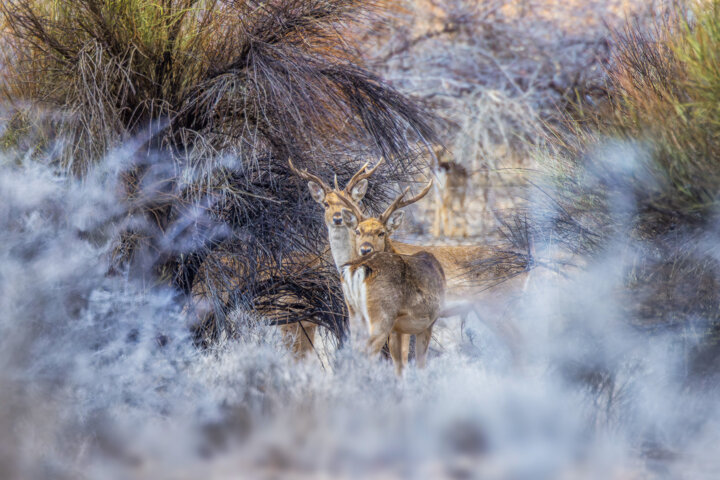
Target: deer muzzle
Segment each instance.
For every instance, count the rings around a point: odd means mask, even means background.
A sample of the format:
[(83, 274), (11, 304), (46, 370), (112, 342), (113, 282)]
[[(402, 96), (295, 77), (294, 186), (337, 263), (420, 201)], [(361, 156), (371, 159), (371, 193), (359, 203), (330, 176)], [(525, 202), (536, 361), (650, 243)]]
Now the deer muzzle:
[(372, 252), (373, 248), (371, 244), (369, 243), (363, 243), (360, 247), (360, 254), (362, 255), (366, 255)]

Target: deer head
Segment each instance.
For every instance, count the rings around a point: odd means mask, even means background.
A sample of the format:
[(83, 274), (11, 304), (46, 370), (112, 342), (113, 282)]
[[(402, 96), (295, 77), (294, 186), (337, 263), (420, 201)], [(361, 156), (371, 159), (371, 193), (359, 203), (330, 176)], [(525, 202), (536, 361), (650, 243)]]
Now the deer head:
[(383, 161), (382, 158), (374, 167), (368, 168), (369, 162), (364, 164), (355, 174), (343, 189), (339, 188), (336, 175), (334, 181), (334, 189), (329, 186), (318, 177), (309, 173), (305, 170), (301, 171), (295, 168), (291, 160), (289, 160), (290, 170), (300, 177), (308, 181), (308, 185), (312, 198), (324, 208), (324, 215), (325, 223), (328, 229), (345, 228), (342, 212), (343, 209), (353, 202), (357, 204), (364, 198), (368, 187), (368, 179), (377, 169)]
[(409, 190), (408, 186), (379, 217), (365, 217), (356, 206), (346, 202), (347, 207), (342, 210), (343, 219), (349, 229), (354, 229), (355, 237), (355, 254), (362, 256), (377, 251), (394, 251), (389, 236), (401, 226), (404, 214), (401, 209), (422, 199), (429, 191), (433, 183), (432, 179), (419, 194), (407, 200), (403, 200)]

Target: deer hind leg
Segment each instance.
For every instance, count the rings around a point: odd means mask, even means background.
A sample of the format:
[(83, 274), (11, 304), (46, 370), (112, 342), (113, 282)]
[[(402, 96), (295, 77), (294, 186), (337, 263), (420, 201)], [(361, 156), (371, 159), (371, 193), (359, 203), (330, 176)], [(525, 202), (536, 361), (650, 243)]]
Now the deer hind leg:
[(403, 364), (408, 366), (410, 359), (410, 348), (412, 335), (406, 334), (401, 335), (402, 351), (402, 356)]
[(479, 310), (476, 305), (473, 309), (476, 315), (492, 332), (497, 338), (504, 342), (510, 353), (512, 363), (514, 367), (522, 367), (522, 348), (524, 341), (519, 329), (513, 320), (503, 315), (492, 314), (484, 316), (480, 314)]
[(291, 323), (293, 324), (281, 325), (280, 327), (283, 343), (287, 349), (293, 352), (293, 354), (296, 354), (296, 346), (299, 341), (299, 337), (298, 332), (300, 331), (298, 323)]
[(441, 195), (435, 195), (435, 210), (434, 221), (432, 230), (432, 234), (435, 238), (440, 236), (441, 220), (441, 211), (443, 207), (443, 201)]
[(499, 321), (497, 327), (496, 327), (499, 334), (505, 341), (511, 356), (512, 365), (516, 368), (521, 368), (523, 363), (522, 352), (523, 339), (519, 329), (515, 323), (515, 322), (506, 317), (503, 321)]
[(283, 342), (286, 348), (293, 353), (294, 358), (298, 359), (303, 358), (306, 354), (312, 350), (313, 346), (316, 325), (306, 322), (298, 322), (280, 326)]
[[(402, 372), (405, 360), (403, 349), (406, 342), (406, 338), (409, 339), (410, 335), (404, 335), (394, 332), (389, 335), (389, 347), (390, 353), (395, 369), (396, 376), (402, 376)], [(409, 340), (408, 342), (407, 341), (409, 347)]]
[(432, 325), (425, 330), (425, 331), (421, 333), (416, 335), (416, 363), (419, 368), (425, 368), (426, 364), (427, 354), (432, 333)]
[(442, 211), (442, 222), (443, 232), (444, 236), (452, 236), (453, 233), (450, 227), (450, 216), (452, 204), (449, 192), (445, 192), (443, 200)]
[(456, 218), (460, 221), (461, 225), (460, 230), (460, 234), (463, 238), (468, 236), (468, 220), (465, 208), (466, 194), (466, 190), (462, 190), (459, 194), (457, 198), (459, 207), (456, 214)]
[(303, 321), (298, 324), (298, 331), (296, 341), (295, 340), (294, 352), (297, 358), (302, 358), (309, 354), (314, 348), (315, 336), (317, 325), (313, 323)]

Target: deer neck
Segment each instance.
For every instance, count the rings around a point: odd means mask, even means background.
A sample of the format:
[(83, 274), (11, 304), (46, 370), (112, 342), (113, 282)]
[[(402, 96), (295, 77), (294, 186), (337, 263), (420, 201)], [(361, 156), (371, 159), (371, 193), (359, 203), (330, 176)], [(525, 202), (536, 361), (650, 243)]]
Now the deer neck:
[(333, 259), (339, 272), (343, 265), (355, 259), (354, 250), (355, 237), (347, 227), (328, 227), (329, 241), (330, 246)]
[(385, 240), (385, 246), (384, 251), (387, 252), (394, 253), (398, 253), (398, 252), (395, 248), (392, 241), (391, 240), (388, 235), (386, 235)]

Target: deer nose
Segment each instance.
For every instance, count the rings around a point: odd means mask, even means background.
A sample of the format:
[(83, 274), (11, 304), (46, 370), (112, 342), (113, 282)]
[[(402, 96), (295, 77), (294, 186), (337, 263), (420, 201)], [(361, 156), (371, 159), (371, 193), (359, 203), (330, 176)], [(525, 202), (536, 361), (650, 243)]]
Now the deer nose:
[(340, 225), (343, 223), (342, 217), (340, 212), (333, 214), (333, 218), (332, 219), (334, 224), (339, 226)]
[(373, 247), (369, 244), (363, 244), (362, 246), (361, 244), (360, 251), (361, 255), (366, 255), (372, 252), (373, 251)]

